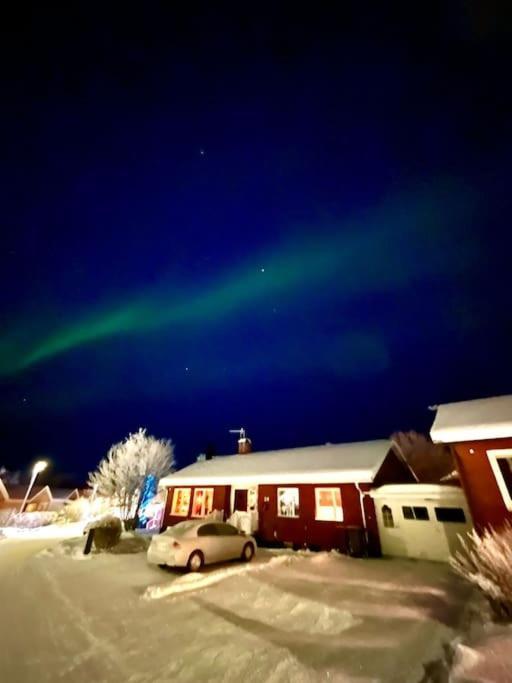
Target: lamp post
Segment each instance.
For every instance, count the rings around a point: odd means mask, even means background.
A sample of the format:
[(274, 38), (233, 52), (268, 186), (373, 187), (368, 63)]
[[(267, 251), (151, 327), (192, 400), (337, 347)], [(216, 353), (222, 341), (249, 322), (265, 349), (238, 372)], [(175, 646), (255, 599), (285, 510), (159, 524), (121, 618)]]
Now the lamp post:
[(26, 493), (20, 509), (20, 513), (23, 512), (25, 507), (31, 491), (36, 479), (38, 474), (44, 470), (47, 466), (47, 462), (42, 460), (41, 461), (37, 461), (34, 465), (32, 469), (32, 474), (30, 482)]

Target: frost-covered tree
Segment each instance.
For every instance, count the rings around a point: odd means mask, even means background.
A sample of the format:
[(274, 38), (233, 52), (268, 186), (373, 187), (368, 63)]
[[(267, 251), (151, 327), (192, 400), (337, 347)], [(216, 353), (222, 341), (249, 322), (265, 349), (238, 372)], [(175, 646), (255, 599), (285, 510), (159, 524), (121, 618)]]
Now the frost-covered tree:
[(132, 515), (145, 479), (149, 474), (159, 478), (169, 473), (174, 463), (174, 446), (170, 440), (160, 440), (146, 433), (146, 429), (141, 429), (130, 435), (123, 441), (112, 446), (106, 457), (102, 459), (96, 472), (89, 474), (88, 484), (97, 494), (114, 500), (120, 509), (121, 516), (126, 519)]
[(4, 484), (19, 485), (21, 477), (21, 471), (9, 471), (4, 467), (0, 465), (0, 477)]
[(421, 483), (438, 483), (455, 470), (455, 464), (449, 448), (443, 444), (435, 444), (427, 437), (414, 431), (407, 432), (395, 432), (391, 437), (403, 457), (414, 472)]

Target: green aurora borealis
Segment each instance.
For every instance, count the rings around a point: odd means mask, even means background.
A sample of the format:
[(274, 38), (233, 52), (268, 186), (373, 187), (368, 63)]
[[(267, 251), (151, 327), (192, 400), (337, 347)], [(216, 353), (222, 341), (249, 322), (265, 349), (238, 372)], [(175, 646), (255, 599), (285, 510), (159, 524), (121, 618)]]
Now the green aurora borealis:
[[(118, 335), (142, 336), (157, 332), (166, 336), (172, 346), (173, 330), (186, 330), (192, 326), (215, 327), (245, 311), (263, 308), (271, 318), (274, 299), (284, 297), (290, 306), (300, 306), (300, 301), (316, 302), (326, 297), (334, 298), (343, 317), (343, 306), (373, 292), (390, 292), (413, 286), (415, 282), (435, 281), (468, 268), (476, 254), (475, 244), (463, 239), (465, 223), (470, 217), (475, 205), (468, 194), (448, 184), (445, 190), (400, 195), (375, 210), (339, 222), (327, 221), (315, 231), (306, 226), (277, 248), (264, 249), (250, 262), (235, 266), (208, 282), (175, 285), (164, 278), (158, 286), (126, 294), (125, 300), (100, 302), (77, 310), (58, 310), (49, 302), (46, 310), (28, 314), (12, 322), (0, 342), (0, 373), (5, 376), (12, 375), (87, 345), (98, 344)], [(372, 336), (352, 327), (342, 329), (340, 337), (365, 339)], [(343, 366), (350, 365), (350, 358), (337, 360)], [(358, 343), (347, 345), (345, 340), (340, 348), (359, 347)]]

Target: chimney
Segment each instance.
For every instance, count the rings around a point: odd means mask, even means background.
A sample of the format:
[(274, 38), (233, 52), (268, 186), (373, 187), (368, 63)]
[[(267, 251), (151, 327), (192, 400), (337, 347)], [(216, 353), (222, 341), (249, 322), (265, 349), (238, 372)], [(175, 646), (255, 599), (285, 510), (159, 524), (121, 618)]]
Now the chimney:
[(238, 445), (238, 454), (247, 454), (252, 452), (252, 443), (250, 439), (246, 435), (246, 430), (242, 427), (239, 429), (230, 429), (229, 432), (233, 434), (239, 434)]
[(252, 452), (252, 443), (250, 439), (245, 436), (238, 438), (238, 454), (248, 454)]

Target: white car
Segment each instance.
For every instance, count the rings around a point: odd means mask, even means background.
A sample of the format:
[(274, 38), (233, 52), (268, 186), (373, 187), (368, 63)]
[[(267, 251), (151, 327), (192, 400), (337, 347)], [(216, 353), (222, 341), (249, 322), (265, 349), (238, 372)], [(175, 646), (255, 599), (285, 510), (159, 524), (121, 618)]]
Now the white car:
[(230, 524), (205, 520), (197, 521), (184, 521), (167, 528), (163, 533), (153, 536), (148, 550), (147, 557), (149, 563), (172, 567), (185, 567), (190, 571), (199, 572), (204, 565), (235, 559), (240, 559), (246, 562), (251, 561), (256, 551), (257, 545), (253, 537), (245, 534)]

